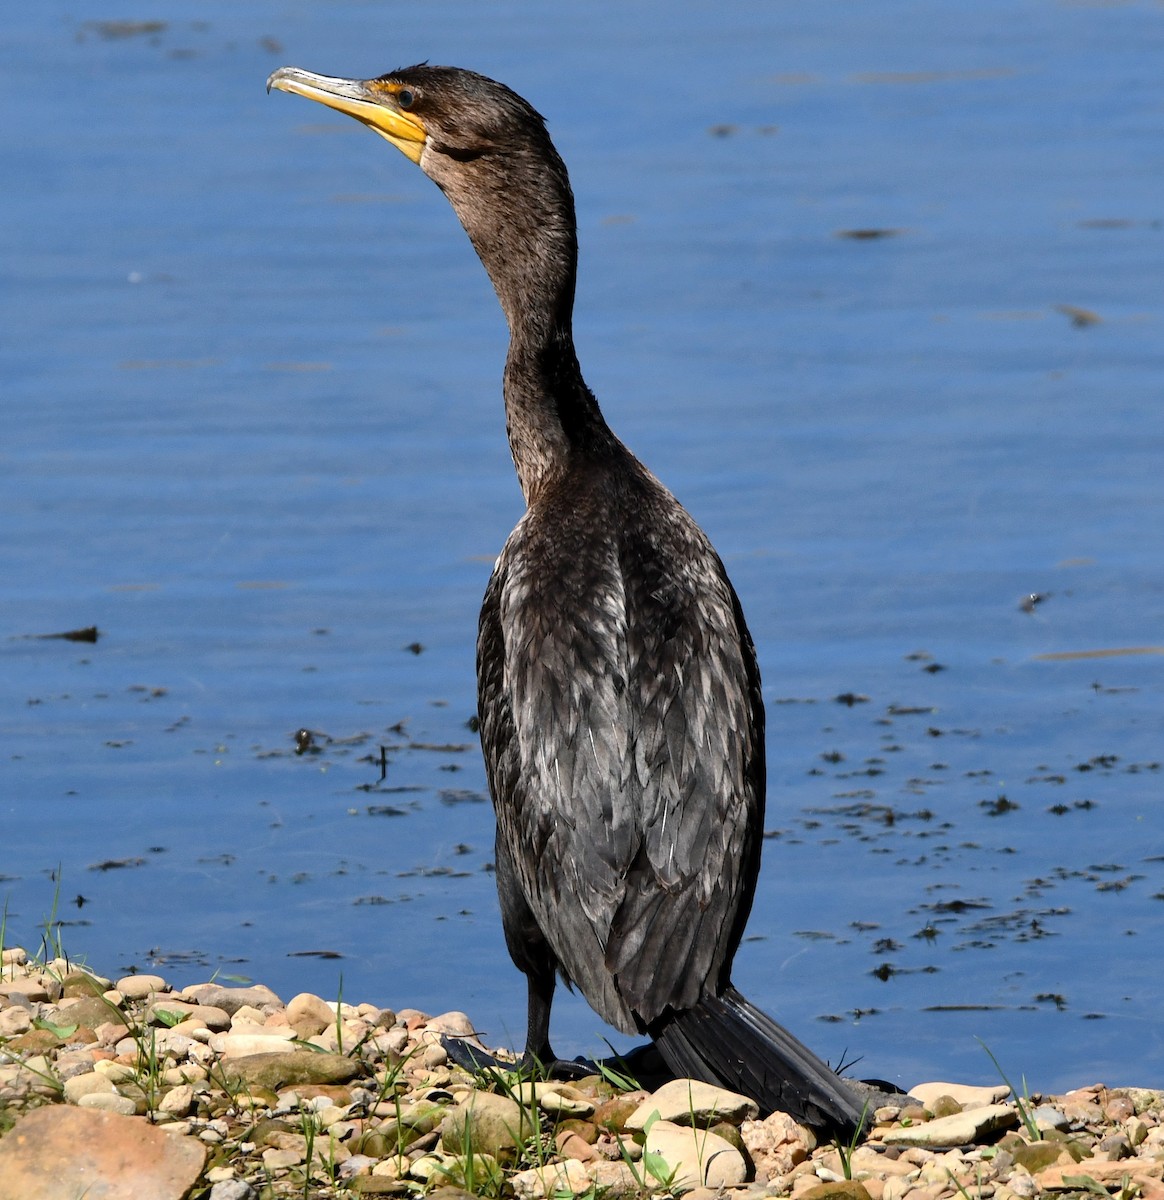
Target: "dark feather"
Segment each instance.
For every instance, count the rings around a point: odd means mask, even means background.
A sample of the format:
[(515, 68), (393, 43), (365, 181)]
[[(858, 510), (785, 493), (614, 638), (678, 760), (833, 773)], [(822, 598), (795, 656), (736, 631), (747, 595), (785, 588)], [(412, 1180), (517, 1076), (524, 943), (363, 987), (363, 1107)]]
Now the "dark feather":
[[(405, 149), (447, 196), (493, 281), (511, 333), (504, 378), (507, 435), (528, 509), (504, 547), (486, 591), (478, 640), (479, 716), (487, 772), (497, 818), (497, 875), (507, 946), (529, 985), (527, 1057), (550, 1058), (549, 1019), (556, 973), (571, 981), (605, 1019), (627, 1032), (650, 1031), (675, 1070), (723, 1083), (833, 1130), (852, 1129), (857, 1116), (844, 1090), (814, 1055), (730, 987), (730, 970), (752, 902), (759, 864), (765, 786), (764, 711), (752, 640), (722, 563), (693, 519), (612, 434), (580, 372), (571, 331), (578, 240), (568, 175), (538, 112), (511, 90), (472, 72), (421, 64), (366, 82), (322, 79), (284, 68), (271, 80), (353, 113)], [(371, 118), (369, 103), (387, 108), (383, 126)]]

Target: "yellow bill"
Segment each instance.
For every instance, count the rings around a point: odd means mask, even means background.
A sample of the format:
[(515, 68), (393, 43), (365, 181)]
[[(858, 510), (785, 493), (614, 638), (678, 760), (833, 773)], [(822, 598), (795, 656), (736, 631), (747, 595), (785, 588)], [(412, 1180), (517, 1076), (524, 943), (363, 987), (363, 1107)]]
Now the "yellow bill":
[(365, 124), (386, 139), (415, 163), (419, 164), (427, 138), (424, 123), (417, 117), (401, 111), (394, 98), (400, 87), (385, 79), (353, 80), (326, 76), (293, 67), (283, 67), (272, 73), (267, 82), (268, 92), (272, 88), (301, 95), (351, 116)]

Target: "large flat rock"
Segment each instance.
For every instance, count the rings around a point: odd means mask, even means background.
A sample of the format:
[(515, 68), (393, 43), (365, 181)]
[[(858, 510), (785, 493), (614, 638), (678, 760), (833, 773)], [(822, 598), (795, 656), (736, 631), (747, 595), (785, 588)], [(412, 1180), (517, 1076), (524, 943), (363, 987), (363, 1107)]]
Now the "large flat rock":
[(976, 1145), (993, 1139), (1000, 1131), (1018, 1126), (1020, 1118), (1013, 1105), (995, 1104), (967, 1109), (960, 1113), (911, 1126), (889, 1130), (883, 1138), (886, 1145), (916, 1146), (938, 1148)]
[(168, 1134), (141, 1119), (60, 1104), (36, 1109), (24, 1116), (0, 1141), (0, 1200), (110, 1200), (185, 1200), (206, 1164), (206, 1147), (191, 1138)]

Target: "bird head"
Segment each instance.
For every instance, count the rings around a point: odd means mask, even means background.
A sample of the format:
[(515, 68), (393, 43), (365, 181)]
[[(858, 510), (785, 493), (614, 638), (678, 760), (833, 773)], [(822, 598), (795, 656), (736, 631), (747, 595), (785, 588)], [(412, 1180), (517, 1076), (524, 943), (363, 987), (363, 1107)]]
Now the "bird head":
[(419, 64), (365, 80), (331, 77), (292, 67), (280, 68), (268, 78), (267, 87), (301, 95), (354, 117), (390, 142), (428, 175), (448, 197), (492, 278), (511, 325), (536, 291), (543, 296), (541, 310), (568, 325), (577, 249), (573, 202), (566, 169), (546, 130), (544, 119), (529, 103), (505, 85), (466, 69)]
[(464, 164), (486, 155), (520, 156), (532, 152), (544, 158), (549, 141), (543, 118), (521, 97), (504, 85), (466, 69), (419, 64), (365, 80), (331, 77), (293, 67), (282, 67), (269, 76), (266, 87), (302, 95), (353, 117), (377, 132), (440, 183), (440, 156)]

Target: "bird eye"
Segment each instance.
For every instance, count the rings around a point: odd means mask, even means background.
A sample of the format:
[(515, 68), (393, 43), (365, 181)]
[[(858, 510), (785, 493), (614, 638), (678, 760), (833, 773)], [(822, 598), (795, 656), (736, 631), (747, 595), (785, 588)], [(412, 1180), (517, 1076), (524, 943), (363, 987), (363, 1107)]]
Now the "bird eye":
[(402, 109), (408, 109), (413, 105), (415, 98), (414, 92), (406, 88), (401, 88), (396, 95), (396, 99), (398, 106)]

